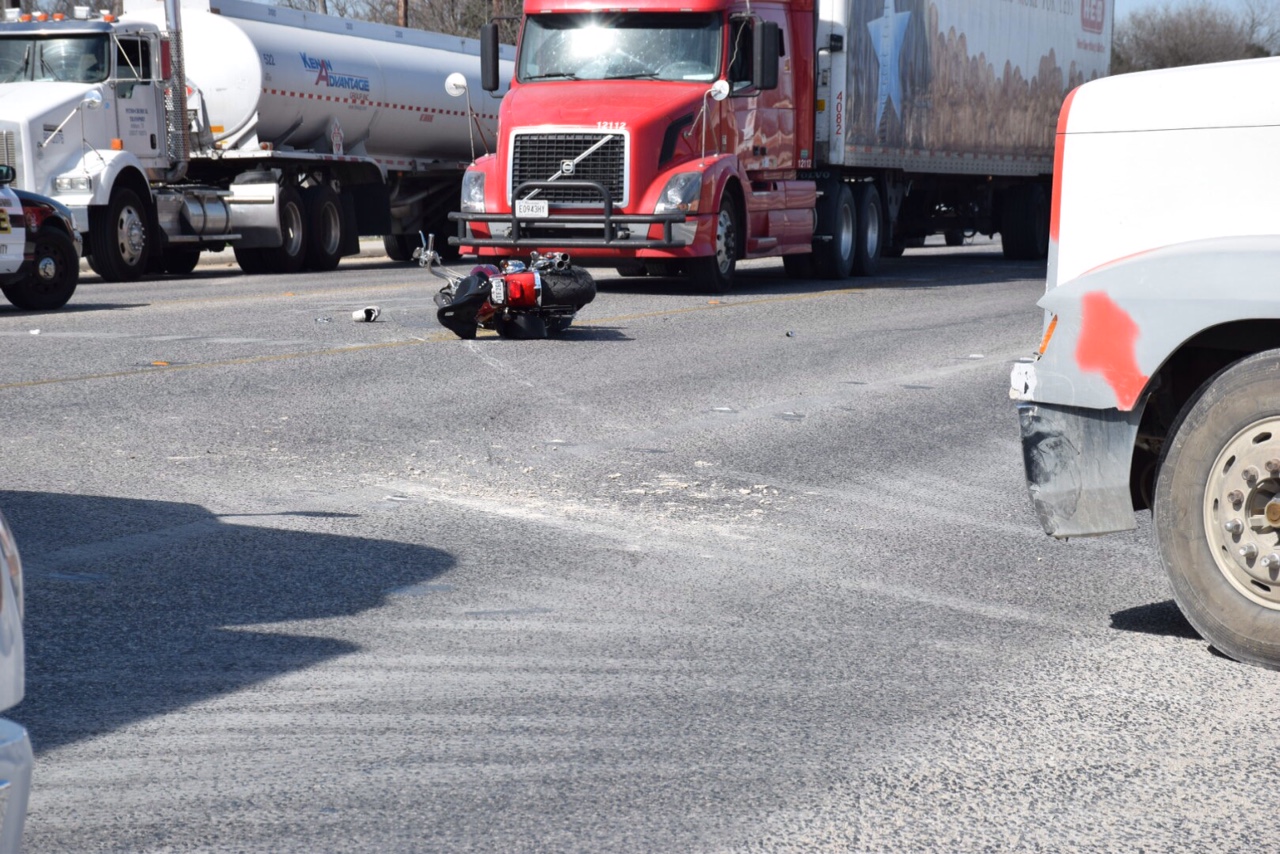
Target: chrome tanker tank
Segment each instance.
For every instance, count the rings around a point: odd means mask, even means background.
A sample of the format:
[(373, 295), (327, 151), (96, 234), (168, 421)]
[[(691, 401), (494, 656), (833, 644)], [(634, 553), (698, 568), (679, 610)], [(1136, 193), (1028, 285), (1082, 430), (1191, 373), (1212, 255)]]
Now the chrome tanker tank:
[[(492, 147), (497, 124), (498, 98), (480, 89), (478, 41), (234, 0), (182, 0), (183, 47), (188, 85), (198, 91), (216, 145), (227, 149), (263, 147), (376, 157), (395, 169), (397, 160), (468, 160), (484, 152), (480, 136)], [(125, 0), (123, 20), (147, 20), (166, 27), (162, 0)], [(470, 105), (479, 118), (473, 128), (467, 118), (467, 100), (446, 95), (445, 79), (458, 71), (468, 79)], [(511, 54), (505, 52), (503, 74), (509, 80)]]

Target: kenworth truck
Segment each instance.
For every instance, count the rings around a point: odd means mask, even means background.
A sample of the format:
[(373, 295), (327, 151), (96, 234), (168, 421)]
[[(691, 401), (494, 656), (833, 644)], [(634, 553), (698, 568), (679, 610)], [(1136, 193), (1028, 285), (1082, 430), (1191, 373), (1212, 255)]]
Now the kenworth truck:
[[(476, 162), (464, 178), (456, 244), (484, 256), (560, 250), (634, 274), (686, 274), (717, 291), (730, 288), (738, 259), (781, 256), (789, 274), (833, 278), (874, 272), (878, 259), (938, 231), (954, 244), (973, 232), (1002, 235), (1005, 254), (1018, 259), (1046, 256), (1054, 126), (1065, 92), (1108, 71), (1111, 35), (1110, 2), (1094, 0), (637, 0), (619, 6), (604, 0), (525, 0), (515, 77), (500, 107), (498, 151)], [(496, 25), (482, 31), (484, 88), (499, 87)]]
[(1060, 539), (1134, 529), (1136, 510), (1151, 509), (1158, 549), (1178, 605), (1193, 627), (1220, 651), (1242, 661), (1280, 669), (1280, 212), (1272, 193), (1280, 183), (1280, 103), (1280, 59), (1262, 59), (1119, 76), (1081, 86), (1068, 98), (1059, 119), (1054, 192), (1043, 336), (1036, 354), (1013, 367), (1010, 394), (1017, 403), (1027, 482), (1037, 515), (1046, 532)]
[(493, 144), (497, 99), (482, 95), (465, 111), (443, 93), (443, 82), (452, 71), (479, 76), (478, 42), (235, 0), (126, 0), (120, 19), (77, 6), (74, 16), (27, 16), (0, 23), (0, 162), (16, 169), (15, 187), (53, 197), (73, 211), (92, 268), (107, 280), (132, 280), (148, 272), (188, 273), (204, 250), (231, 246), (246, 273), (333, 269), (342, 257), (358, 251), (358, 235), (383, 235), (391, 257), (408, 260), (420, 231), (440, 231), (457, 200), (464, 166)]

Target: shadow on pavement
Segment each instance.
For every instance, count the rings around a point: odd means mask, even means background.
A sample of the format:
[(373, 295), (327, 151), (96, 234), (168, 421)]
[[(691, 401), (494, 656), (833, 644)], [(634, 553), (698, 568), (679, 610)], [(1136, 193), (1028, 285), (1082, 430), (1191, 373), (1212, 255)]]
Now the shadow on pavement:
[(37, 754), (358, 650), (352, 643), (326, 636), (322, 626), (314, 636), (238, 627), (349, 616), (382, 605), (386, 591), (432, 579), (453, 567), (453, 557), (437, 549), (413, 544), (252, 526), (244, 516), (217, 517), (198, 505), (97, 496), (0, 491), (0, 502), (16, 536), (25, 568), (26, 700), (8, 714), (28, 728)]
[(1173, 599), (1162, 602), (1144, 605), (1111, 614), (1111, 627), (1117, 630), (1198, 640), (1200, 636), (1182, 614)]

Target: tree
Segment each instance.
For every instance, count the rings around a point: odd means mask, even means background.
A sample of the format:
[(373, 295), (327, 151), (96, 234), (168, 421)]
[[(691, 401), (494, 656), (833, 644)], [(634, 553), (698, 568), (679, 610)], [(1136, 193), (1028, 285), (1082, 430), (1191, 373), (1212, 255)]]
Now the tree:
[(1116, 26), (1114, 35), (1111, 69), (1112, 74), (1274, 55), (1280, 47), (1280, 0), (1247, 0), (1242, 11), (1237, 14), (1209, 0), (1198, 0), (1178, 7), (1168, 6), (1134, 12)]

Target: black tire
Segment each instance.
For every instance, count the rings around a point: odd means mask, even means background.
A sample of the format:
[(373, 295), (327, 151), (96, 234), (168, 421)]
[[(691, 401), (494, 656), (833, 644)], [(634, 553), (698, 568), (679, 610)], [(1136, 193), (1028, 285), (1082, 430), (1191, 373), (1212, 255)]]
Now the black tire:
[(90, 267), (106, 281), (135, 281), (147, 271), (151, 245), (152, 220), (148, 207), (134, 191), (126, 187), (118, 187), (112, 193), (106, 209), (90, 211)]
[(264, 261), (268, 272), (285, 274), (300, 272), (307, 262), (307, 222), (306, 211), (299, 192), (293, 186), (285, 186), (280, 188), (278, 204), (282, 241), (280, 246), (262, 250)]
[(1049, 241), (1050, 204), (1048, 195), (1041, 184), (1025, 184), (1009, 188), (1005, 193), (1001, 216), (1001, 230), (1003, 256), (1012, 260), (1040, 260), (1047, 257)]
[(647, 271), (644, 262), (637, 261), (628, 264), (615, 266), (615, 270), (618, 276), (626, 278), (643, 277), (647, 275)]
[(46, 311), (59, 309), (67, 303), (77, 287), (79, 272), (79, 260), (74, 243), (69, 235), (57, 228), (45, 227), (38, 232), (34, 241), (34, 260), (31, 275), (20, 281), (5, 286), (1, 289), (5, 297), (17, 308), (30, 311)]
[(947, 229), (944, 233), (944, 237), (945, 245), (949, 247), (958, 247), (964, 244), (966, 237), (965, 233), (963, 229)]
[(571, 267), (567, 270), (543, 272), (540, 277), (542, 286), (541, 305), (551, 307), (571, 307), (579, 309), (593, 301), (596, 295), (596, 286), (593, 278), (587, 270), (579, 267)]
[(407, 262), (412, 260), (413, 250), (420, 245), (411, 235), (403, 234), (383, 235), (384, 251), (390, 260), (398, 262)]
[(853, 193), (846, 184), (828, 185), (818, 203), (817, 230), (819, 235), (829, 239), (815, 240), (813, 257), (817, 275), (822, 278), (836, 280), (847, 278), (853, 271), (857, 253), (858, 234), (856, 209)]
[(264, 250), (259, 248), (246, 248), (234, 247), (233, 251), (238, 265), (245, 274), (253, 275), (262, 274), (268, 272), (268, 266)]
[[(1184, 409), (1165, 447), (1156, 487), (1153, 519), (1160, 553), (1177, 604), (1193, 627), (1218, 650), (1238, 661), (1280, 670), (1280, 548), (1265, 506), (1280, 483), (1277, 461), (1280, 457), (1280, 350), (1269, 350), (1239, 361), (1210, 379)], [(1251, 546), (1258, 549), (1251, 559), (1240, 551)]]
[(689, 281), (695, 288), (718, 294), (727, 293), (732, 289), (737, 259), (739, 255), (741, 235), (740, 221), (735, 204), (729, 193), (725, 192), (722, 196), (715, 224), (715, 253), (712, 257), (690, 259), (686, 264), (686, 274)]
[(329, 186), (324, 185), (306, 189), (302, 195), (306, 218), (305, 235), (305, 268), (317, 272), (327, 272), (336, 269), (340, 261), (344, 235), (344, 221), (341, 202), (337, 193)]
[(784, 270), (790, 278), (809, 279), (816, 277), (816, 269), (814, 261), (814, 256), (810, 253), (805, 254), (783, 255), (783, 262)]
[(884, 229), (882, 205), (879, 192), (875, 184), (863, 182), (857, 185), (854, 190), (854, 198), (856, 206), (856, 249), (852, 272), (858, 276), (874, 276), (877, 270), (882, 248)]
[(906, 245), (903, 240), (896, 238), (881, 248), (881, 258), (901, 258), (905, 252)]
[(191, 273), (198, 265), (201, 254), (201, 249), (168, 247), (163, 252), (163, 272), (174, 275), (186, 275)]

